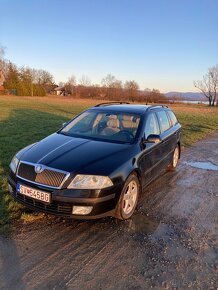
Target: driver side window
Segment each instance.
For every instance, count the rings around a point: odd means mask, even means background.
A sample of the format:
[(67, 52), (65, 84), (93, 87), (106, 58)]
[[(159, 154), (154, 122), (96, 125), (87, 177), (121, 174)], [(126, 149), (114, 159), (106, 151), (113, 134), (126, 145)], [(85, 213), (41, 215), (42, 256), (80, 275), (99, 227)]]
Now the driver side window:
[(146, 139), (149, 135), (154, 134), (159, 135), (160, 133), (160, 131), (157, 119), (155, 114), (153, 113), (151, 113), (148, 117), (146, 121), (145, 129), (144, 134), (145, 132), (145, 137)]

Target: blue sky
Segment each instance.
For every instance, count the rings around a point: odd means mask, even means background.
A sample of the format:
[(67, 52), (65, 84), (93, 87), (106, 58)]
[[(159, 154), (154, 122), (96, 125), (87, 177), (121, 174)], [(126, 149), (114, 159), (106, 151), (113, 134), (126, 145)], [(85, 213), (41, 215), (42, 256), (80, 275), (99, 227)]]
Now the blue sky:
[(54, 75), (56, 82), (65, 81), (73, 74), (79, 79), (83, 74), (89, 76), (93, 83), (100, 83), (102, 78), (110, 72), (122, 81), (134, 79), (139, 83), (141, 89), (148, 88), (157, 88), (163, 92), (172, 91), (195, 91), (193, 80), (201, 79), (207, 68), (218, 63), (218, 0), (94, 0), (4, 0), (0, 0), (1, 13), (0, 22), (0, 43), (7, 48), (5, 57), (20, 66), (24, 65), (36, 68), (42, 68), (48, 70)]

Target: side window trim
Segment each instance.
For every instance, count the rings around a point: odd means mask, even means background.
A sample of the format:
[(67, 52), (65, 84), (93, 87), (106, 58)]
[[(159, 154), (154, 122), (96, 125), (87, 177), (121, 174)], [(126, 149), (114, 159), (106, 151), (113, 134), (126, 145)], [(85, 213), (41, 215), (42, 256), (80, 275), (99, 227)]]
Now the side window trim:
[(156, 114), (156, 112), (150, 112), (147, 116), (145, 122), (143, 126), (143, 132), (142, 130), (144, 136), (146, 133), (146, 128), (147, 122), (150, 116), (153, 115), (156, 121), (157, 127), (158, 125), (159, 134), (160, 136), (161, 132), (160, 126), (158, 118)]
[(161, 134), (161, 130), (158, 118), (156, 112), (154, 112), (154, 115), (158, 126), (159, 132), (159, 136)]
[(170, 116), (168, 112), (169, 111), (165, 111), (167, 115), (170, 125), (170, 128), (174, 127), (174, 125)]
[[(173, 126), (174, 126), (179, 123), (179, 122), (176, 116), (173, 111), (167, 111), (168, 114)], [(174, 122), (173, 118), (174, 120), (173, 115), (175, 118), (175, 124)], [(172, 118), (171, 116), (172, 113)]]
[[(167, 132), (172, 126), (171, 125), (171, 121), (169, 119), (167, 112), (164, 110), (160, 110), (156, 112), (157, 117), (159, 125), (160, 131), (161, 134)], [(170, 127), (168, 129), (164, 130), (162, 130), (162, 129), (158, 115), (158, 112), (164, 112), (165, 113), (169, 123)]]
[(163, 132), (161, 129), (160, 121), (158, 117), (157, 112), (155, 112), (155, 115), (158, 123), (160, 134), (160, 136)]

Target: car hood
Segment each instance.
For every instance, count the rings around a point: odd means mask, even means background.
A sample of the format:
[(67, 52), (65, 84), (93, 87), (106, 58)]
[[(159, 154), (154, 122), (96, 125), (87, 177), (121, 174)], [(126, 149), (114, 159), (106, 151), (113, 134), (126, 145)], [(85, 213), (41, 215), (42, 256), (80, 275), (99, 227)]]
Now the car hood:
[(25, 150), (23, 150), (21, 156), (17, 156), (23, 161), (41, 164), (54, 168), (70, 172), (74, 172), (90, 166), (91, 165), (95, 166), (95, 164), (102, 160), (107, 158), (111, 159), (110, 156), (114, 156), (115, 154), (119, 154), (120, 151), (127, 151), (131, 145), (127, 144), (121, 144), (105, 142), (91, 140), (80, 138), (76, 138), (56, 133), (51, 135), (30, 147)]

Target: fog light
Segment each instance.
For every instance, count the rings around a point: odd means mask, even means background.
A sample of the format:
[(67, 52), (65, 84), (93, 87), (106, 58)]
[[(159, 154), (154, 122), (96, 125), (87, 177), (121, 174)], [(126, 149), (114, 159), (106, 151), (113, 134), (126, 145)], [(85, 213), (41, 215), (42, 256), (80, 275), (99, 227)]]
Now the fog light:
[(72, 214), (82, 215), (86, 215), (88, 214), (92, 211), (93, 207), (94, 206), (73, 206)]

